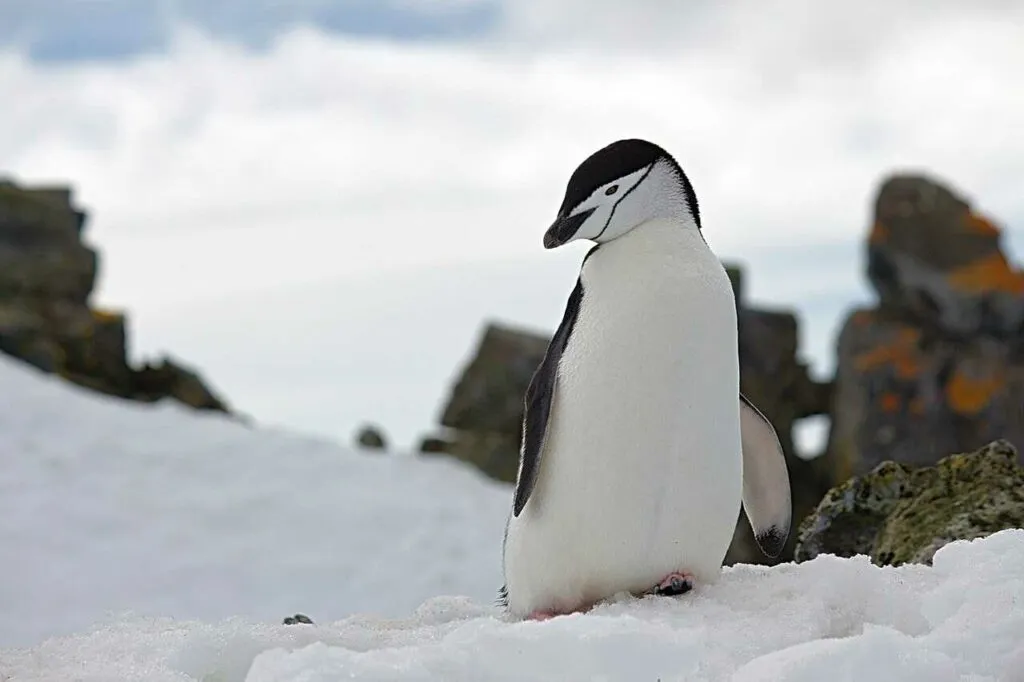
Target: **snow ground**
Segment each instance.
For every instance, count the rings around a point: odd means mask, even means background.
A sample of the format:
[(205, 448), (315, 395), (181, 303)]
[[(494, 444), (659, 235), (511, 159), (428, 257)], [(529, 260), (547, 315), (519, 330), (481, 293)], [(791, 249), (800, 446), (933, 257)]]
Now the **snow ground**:
[[(239, 425), (167, 406), (144, 407), (96, 397), (0, 359), (0, 681), (323, 682), (338, 680), (558, 680), (649, 681), (690, 680), (777, 681), (1024, 682), (1024, 530), (1006, 531), (978, 541), (953, 543), (937, 553), (933, 567), (877, 568), (864, 559), (845, 560), (824, 556), (801, 565), (726, 568), (720, 580), (677, 599), (620, 599), (590, 612), (541, 622), (508, 622), (490, 602), (500, 581), (500, 537), (511, 492), (451, 462), (353, 452), (328, 443)], [(318, 625), (282, 626), (281, 617), (299, 611), (310, 614)]]
[(246, 427), (216, 415), (201, 415), (173, 405), (145, 406), (98, 396), (31, 370), (0, 354), (0, 647), (35, 643), (48, 636), (70, 634), (131, 609), (138, 616), (214, 619), (239, 616), (279, 623), (284, 616), (303, 611), (319, 622), (366, 611), (388, 616), (406, 615), (429, 597), (459, 593), (487, 603), (501, 585), (500, 562), (501, 540), (512, 491), (447, 458), (414, 461), (408, 456), (356, 451), (325, 441)]

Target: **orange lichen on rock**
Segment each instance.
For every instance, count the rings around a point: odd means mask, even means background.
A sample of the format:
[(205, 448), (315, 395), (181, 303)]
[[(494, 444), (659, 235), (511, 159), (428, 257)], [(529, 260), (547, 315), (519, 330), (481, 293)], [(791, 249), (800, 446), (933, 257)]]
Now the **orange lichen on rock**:
[(884, 412), (892, 413), (896, 412), (900, 409), (901, 403), (899, 396), (897, 394), (890, 392), (886, 392), (881, 397), (881, 407)]
[(955, 269), (947, 275), (947, 281), (956, 289), (970, 293), (1001, 292), (1017, 295), (1024, 295), (1024, 273), (1013, 271), (1004, 255), (1000, 251), (995, 251), (990, 255)]
[(857, 356), (855, 360), (855, 365), (860, 372), (866, 372), (883, 365), (889, 365), (893, 366), (899, 378), (910, 379), (918, 376), (922, 368), (920, 354), (917, 347), (920, 331), (913, 328), (906, 327), (899, 330), (892, 340)]
[(879, 244), (885, 242), (888, 238), (888, 228), (880, 221), (875, 221), (869, 234), (868, 240), (870, 244)]
[(967, 376), (961, 369), (957, 369), (946, 386), (945, 392), (950, 407), (958, 413), (974, 415), (983, 410), (1003, 387), (1005, 383), (1004, 379), (997, 374), (979, 378)]
[(988, 219), (976, 213), (971, 212), (964, 215), (964, 221), (965, 225), (970, 231), (990, 236), (998, 236), (1000, 233), (999, 229)]

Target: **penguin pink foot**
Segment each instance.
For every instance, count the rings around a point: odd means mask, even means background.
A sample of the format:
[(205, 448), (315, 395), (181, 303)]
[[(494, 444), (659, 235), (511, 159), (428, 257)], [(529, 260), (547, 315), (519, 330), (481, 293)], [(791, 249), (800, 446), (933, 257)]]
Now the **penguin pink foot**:
[(550, 619), (558, 615), (560, 615), (553, 611), (538, 610), (532, 612), (528, 615), (526, 619), (529, 620), (542, 621)]
[(653, 594), (664, 596), (674, 596), (684, 594), (692, 590), (694, 582), (694, 576), (686, 572), (673, 572), (660, 581), (658, 585), (653, 589)]

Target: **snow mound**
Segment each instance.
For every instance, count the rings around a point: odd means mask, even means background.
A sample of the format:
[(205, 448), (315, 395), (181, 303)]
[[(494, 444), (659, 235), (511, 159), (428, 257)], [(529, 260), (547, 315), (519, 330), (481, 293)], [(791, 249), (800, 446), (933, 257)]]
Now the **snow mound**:
[(720, 580), (678, 598), (622, 598), (586, 614), (561, 617), (544, 622), (509, 622), (495, 610), (458, 598), (436, 598), (422, 605), (410, 618), (392, 621), (361, 616), (328, 625), (269, 626), (235, 620), (212, 624), (164, 620), (128, 620), (78, 636), (51, 640), (32, 649), (0, 653), (0, 670), (18, 681), (75, 679), (84, 682), (119, 680), (234, 682), (324, 682), (342, 680), (450, 681), (589, 680), (617, 681), (730, 680), (737, 682), (861, 682), (865, 679), (907, 682), (1020, 682), (1024, 673), (1024, 530), (1008, 530), (977, 541), (952, 543), (935, 554), (934, 566), (874, 567), (866, 558), (842, 559), (824, 555), (804, 564), (767, 567), (740, 566), (725, 570)]
[(303, 611), (317, 620), (334, 620), (365, 611), (387, 616), (405, 616), (431, 596), (461, 593), (482, 602), (494, 598), (501, 583), (501, 540), (512, 491), (451, 460), (354, 451), (329, 442), (246, 426), (218, 415), (204, 415), (172, 404), (142, 405), (99, 396), (0, 357), (0, 647), (34, 644), (49, 636), (73, 634), (98, 623), (116, 621), (124, 613), (214, 621), (234, 616), (277, 623), (288, 615)]

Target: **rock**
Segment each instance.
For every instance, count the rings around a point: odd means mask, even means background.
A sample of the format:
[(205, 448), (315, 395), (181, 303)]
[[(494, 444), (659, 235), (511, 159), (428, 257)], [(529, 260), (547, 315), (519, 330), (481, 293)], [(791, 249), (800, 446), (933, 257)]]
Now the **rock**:
[(471, 359), (452, 388), (440, 420), (441, 425), (450, 429), (452, 436), (442, 452), (472, 464), (494, 479), (514, 484), (517, 473), (525, 394), (534, 372), (544, 357), (549, 337), (527, 330), (496, 324), (490, 324), (485, 327)]
[(7, 182), (0, 182), (0, 299), (7, 300), (15, 298), (43, 301), (65, 300), (84, 305), (92, 291), (97, 277), (98, 261), (97, 254), (80, 240), (85, 214), (73, 208), (69, 189), (56, 188), (24, 189)]
[(453, 387), (441, 417), (441, 425), (459, 430), (492, 432), (517, 436), (521, 429), (525, 393), (534, 372), (544, 356), (550, 337), (525, 330), (491, 323), (485, 329), (471, 360)]
[[(496, 480), (514, 483), (517, 473), (525, 393), (534, 371), (544, 357), (549, 337), (533, 332), (490, 323), (482, 334), (474, 355), (455, 384), (441, 418), (442, 425), (451, 428), (453, 435), (443, 451), (474, 465)], [(797, 359), (797, 319), (789, 312), (748, 309), (740, 298), (739, 315), (741, 388), (774, 424), (786, 452), (791, 474), (796, 519), (811, 510), (828, 488), (827, 478), (811, 463), (796, 457), (791, 432), (796, 419), (828, 412), (831, 384), (821, 384), (810, 379), (806, 365)], [(757, 547), (746, 520), (738, 519), (737, 531), (727, 562), (770, 562)], [(742, 297), (742, 272), (738, 265), (728, 265), (727, 270), (736, 293)], [(779, 560), (788, 560), (795, 542), (795, 532)]]
[(800, 526), (795, 561), (805, 561), (824, 553), (845, 557), (867, 555), (877, 564), (930, 563), (935, 552), (949, 542), (983, 537), (1007, 528), (1024, 528), (1024, 468), (1017, 464), (1018, 452), (1007, 440), (997, 440), (972, 453), (949, 455), (932, 467), (916, 467), (894, 462), (884, 462), (865, 475), (854, 477), (831, 490)]
[(298, 613), (293, 616), (288, 616), (283, 619), (283, 624), (286, 625), (305, 624), (310, 625), (314, 625), (314, 623), (308, 616)]
[(197, 409), (228, 412), (227, 404), (207, 387), (195, 372), (167, 358), (163, 358), (156, 364), (146, 363), (141, 369), (132, 371), (132, 388), (128, 396), (134, 399), (149, 402), (156, 401), (166, 397), (172, 398), (183, 404)]
[(516, 435), (485, 431), (461, 431), (449, 445), (445, 453), (475, 466), (489, 477), (502, 482), (514, 483), (517, 477), (520, 442), (520, 438)]
[(891, 310), (898, 316), (920, 326), (935, 327), (951, 337), (970, 338), (979, 333), (1004, 338), (1018, 336), (1024, 327), (1024, 274), (1010, 266), (1000, 247), (1001, 231), (987, 218), (973, 210), (966, 200), (936, 180), (919, 175), (893, 175), (882, 183), (875, 202), (875, 217), (868, 241), (868, 278), (878, 294), (881, 308)]
[[(794, 519), (800, 519), (814, 508), (829, 486), (829, 481), (815, 462), (804, 459), (797, 455), (793, 439), (793, 427), (802, 418), (828, 413), (830, 402), (831, 384), (815, 382), (809, 374), (807, 365), (798, 359), (798, 322), (794, 312), (753, 309), (746, 306), (741, 299), (738, 311), (739, 351), (741, 390), (764, 414), (774, 426), (785, 454), (790, 480)], [(796, 532), (791, 532), (782, 553), (775, 560), (765, 556), (756, 543), (744, 514), (740, 511), (740, 517), (733, 540), (725, 560), (725, 564), (744, 563), (773, 564), (790, 560), (796, 541)]]
[(365, 449), (382, 450), (386, 448), (386, 440), (381, 429), (372, 425), (365, 425), (359, 431), (355, 440), (359, 446)]
[(149, 402), (169, 397), (192, 407), (228, 412), (228, 406), (208, 388), (196, 373), (168, 359), (136, 369), (127, 362), (127, 321), (123, 313), (91, 307), (89, 302), (98, 274), (98, 254), (81, 240), (86, 214), (73, 206), (69, 188), (21, 188), (9, 182), (0, 182), (0, 350), (41, 370), (60, 375), (77, 384), (109, 395)]
[(972, 210), (965, 201), (934, 181), (921, 177), (895, 176), (882, 183), (876, 203), (876, 214), (868, 245), (868, 275), (880, 298), (876, 308), (854, 310), (845, 321), (838, 339), (837, 372), (828, 449), (833, 484), (890, 460), (910, 464), (933, 464), (943, 453), (969, 451), (1000, 437), (1019, 444), (1024, 438), (1024, 336), (1021, 332), (1024, 315), (1024, 275), (1010, 267), (1000, 248), (1000, 232), (992, 223)]
[(443, 438), (434, 436), (427, 436), (422, 439), (418, 448), (418, 452), (429, 455), (434, 454), (446, 454), (450, 453), (451, 447), (451, 443)]

